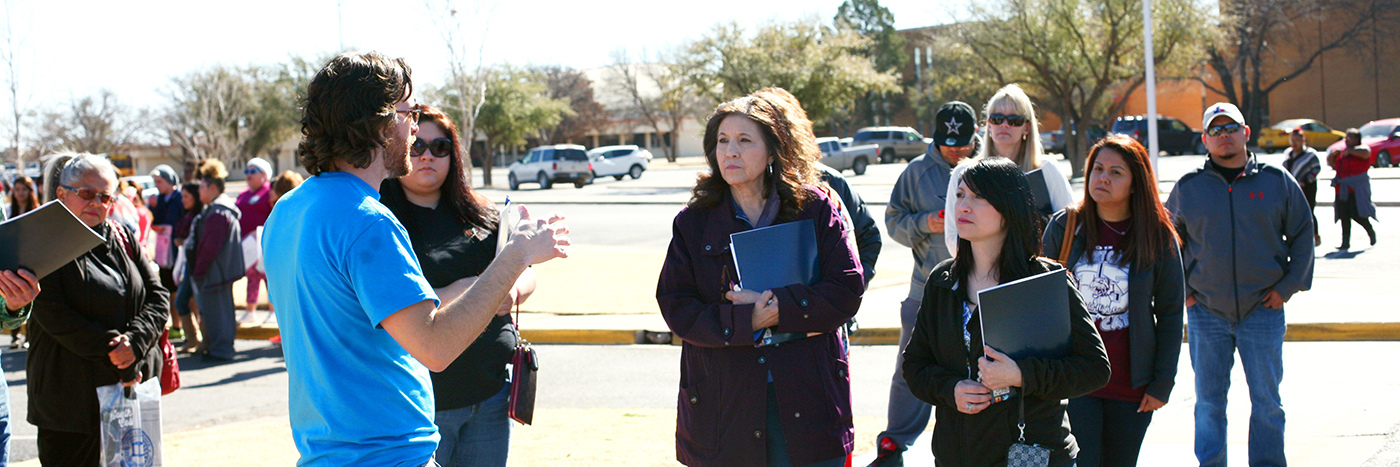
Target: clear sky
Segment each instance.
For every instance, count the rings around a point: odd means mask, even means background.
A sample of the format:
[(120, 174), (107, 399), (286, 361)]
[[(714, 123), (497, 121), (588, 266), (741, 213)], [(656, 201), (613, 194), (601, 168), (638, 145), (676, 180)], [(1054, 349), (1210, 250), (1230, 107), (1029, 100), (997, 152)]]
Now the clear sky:
[[(98, 1), (4, 0), (15, 37), (21, 105), (33, 109), (52, 108), (107, 87), (123, 102), (134, 107), (163, 107), (171, 78), (214, 65), (272, 64), (296, 55), (311, 57), (340, 49), (342, 38), (346, 48), (378, 51), (408, 59), (417, 79), (437, 85), (445, 74), (447, 51), (422, 0), (242, 0), (232, 1), (168, 0)], [(524, 65), (561, 65), (583, 69), (608, 65), (615, 49), (656, 51), (700, 37), (717, 24), (734, 20), (749, 29), (767, 22), (816, 17), (825, 22), (833, 17), (841, 0), (711, 0), (703, 2), (631, 0), (561, 1), (498, 0), (490, 14), (485, 36), (485, 62)], [(885, 0), (901, 29), (947, 23), (967, 18), (965, 3), (945, 0)], [(6, 88), (0, 102), (7, 110), (11, 100)], [(479, 25), (467, 34), (475, 40), (482, 36)], [(469, 12), (472, 4), (460, 0), (460, 11)]]

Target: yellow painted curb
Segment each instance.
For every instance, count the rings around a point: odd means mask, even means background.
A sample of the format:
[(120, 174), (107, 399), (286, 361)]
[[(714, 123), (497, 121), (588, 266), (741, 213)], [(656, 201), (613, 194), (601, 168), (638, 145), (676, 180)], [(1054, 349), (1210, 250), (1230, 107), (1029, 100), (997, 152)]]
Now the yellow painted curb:
[(635, 344), (637, 331), (625, 330), (527, 330), (520, 331), (523, 338), (535, 344)]
[[(1400, 341), (1400, 323), (1304, 323), (1288, 324), (1285, 340), (1294, 342), (1317, 341)], [(643, 330), (527, 330), (522, 332), (524, 338), (535, 344), (637, 344), (644, 340), (638, 336)], [(851, 343), (857, 345), (898, 345), (900, 328), (861, 328), (852, 336)], [(244, 324), (237, 331), (237, 339), (265, 340), (278, 335), (278, 329), (273, 325), (261, 326)], [(679, 345), (682, 340), (673, 336), (672, 344)], [(651, 331), (664, 333), (669, 331)]]
[(1285, 337), (1285, 341), (1400, 341), (1400, 323), (1389, 322), (1377, 323), (1301, 323), (1288, 325)]

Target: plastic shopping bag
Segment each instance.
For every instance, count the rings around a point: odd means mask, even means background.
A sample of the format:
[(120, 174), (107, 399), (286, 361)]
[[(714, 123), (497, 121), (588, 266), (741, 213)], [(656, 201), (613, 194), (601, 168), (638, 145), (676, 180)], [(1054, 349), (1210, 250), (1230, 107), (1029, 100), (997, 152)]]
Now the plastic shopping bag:
[(152, 378), (143, 383), (127, 388), (120, 383), (96, 388), (101, 407), (100, 424), (101, 437), (102, 467), (158, 467), (162, 465), (161, 444), (161, 425), (160, 406), (161, 388), (159, 378)]

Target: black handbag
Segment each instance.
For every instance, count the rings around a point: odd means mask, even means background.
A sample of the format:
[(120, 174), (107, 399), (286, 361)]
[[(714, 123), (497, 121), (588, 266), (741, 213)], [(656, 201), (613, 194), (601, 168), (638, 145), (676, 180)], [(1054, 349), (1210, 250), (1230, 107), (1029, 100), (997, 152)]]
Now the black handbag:
[(1007, 467), (1045, 467), (1049, 466), (1050, 449), (1036, 444), (1026, 444), (1024, 437), (1025, 422), (1024, 417), (1024, 397), (1020, 397), (1018, 402), (1019, 412), (1018, 426), (1019, 432), (1019, 440), (1011, 445), (1008, 451)]
[(508, 414), (510, 418), (522, 424), (528, 425), (532, 423), (535, 404), (538, 366), (537, 354), (526, 339), (519, 335), (519, 306), (517, 302), (516, 307), (516, 320), (517, 344), (511, 360), (512, 369), (511, 374)]

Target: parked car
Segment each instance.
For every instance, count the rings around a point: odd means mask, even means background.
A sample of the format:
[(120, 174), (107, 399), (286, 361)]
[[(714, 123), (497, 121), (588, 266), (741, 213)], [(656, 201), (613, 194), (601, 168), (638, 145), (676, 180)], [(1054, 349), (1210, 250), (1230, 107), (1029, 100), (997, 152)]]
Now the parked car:
[(159, 190), (155, 187), (154, 179), (148, 175), (136, 175), (132, 176), (121, 177), (118, 182), (132, 181), (141, 191), (141, 200), (148, 200), (152, 196), (159, 194)]
[(822, 154), (822, 163), (838, 171), (843, 171), (849, 169), (856, 175), (863, 175), (870, 161), (878, 159), (879, 146), (874, 144), (848, 147), (842, 147), (838, 138), (832, 137), (823, 137), (815, 139)]
[(908, 127), (867, 127), (857, 131), (852, 139), (851, 146), (870, 144), (876, 144), (879, 148), (879, 163), (891, 163), (897, 158), (901, 158), (907, 161), (924, 154), (932, 140), (924, 137), (915, 129)]
[[(1043, 148), (1048, 153), (1056, 153), (1063, 154), (1066, 147), (1066, 139), (1062, 125), (1060, 129), (1041, 133), (1040, 136)], [(1094, 125), (1089, 125), (1087, 146), (1083, 149), (1086, 151), (1100, 140), (1104, 138), (1108, 132), (1101, 127)]]
[[(1372, 163), (1373, 167), (1392, 167), (1396, 165), (1395, 155), (1400, 154), (1400, 117), (1373, 121), (1366, 124), (1359, 128), (1363, 144), (1369, 147), (1373, 156)], [(1327, 148), (1326, 153), (1329, 154), (1333, 151), (1342, 149), (1345, 144), (1345, 141), (1338, 141)]]
[(1321, 150), (1344, 138), (1345, 133), (1331, 128), (1319, 121), (1310, 119), (1288, 119), (1280, 122), (1269, 128), (1259, 130), (1256, 141), (1257, 146), (1266, 151), (1282, 150), (1290, 147), (1290, 132), (1295, 128), (1302, 128), (1306, 143), (1310, 147)]
[[(1206, 153), (1201, 132), (1195, 130), (1176, 118), (1159, 116), (1157, 133), (1159, 150), (1175, 155), (1191, 153), (1198, 154)], [(1122, 134), (1132, 137), (1145, 146), (1148, 144), (1147, 116), (1120, 116), (1115, 122), (1111, 130), (1112, 133)]]
[(537, 147), (530, 150), (525, 157), (509, 166), (508, 181), (511, 190), (517, 190), (521, 183), (538, 183), (541, 189), (549, 189), (556, 182), (572, 182), (578, 189), (592, 182), (593, 176), (593, 166), (583, 146), (571, 144), (557, 144)]
[(634, 179), (638, 179), (647, 168), (653, 156), (650, 151), (635, 145), (617, 145), (600, 147), (587, 151), (588, 157), (593, 167), (593, 178), (612, 176), (617, 180), (622, 180), (624, 176), (629, 175)]

